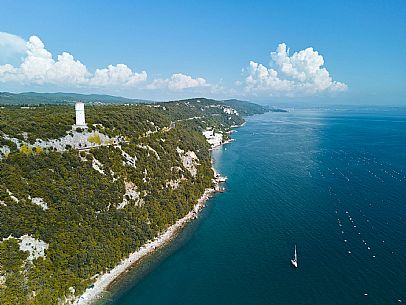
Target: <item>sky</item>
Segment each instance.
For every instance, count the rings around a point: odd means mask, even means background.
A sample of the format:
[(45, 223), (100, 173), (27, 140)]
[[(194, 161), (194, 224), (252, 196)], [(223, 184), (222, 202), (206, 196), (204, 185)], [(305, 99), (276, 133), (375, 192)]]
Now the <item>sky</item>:
[(34, 1), (2, 0), (0, 6), (0, 91), (21, 92), (31, 91), (52, 92), (103, 93), (143, 99), (163, 100), (193, 97), (236, 98), (261, 102), (301, 102), (306, 103), (406, 105), (406, 0), (374, 1), (349, 0), (331, 1), (312, 0), (304, 1), (149, 1)]

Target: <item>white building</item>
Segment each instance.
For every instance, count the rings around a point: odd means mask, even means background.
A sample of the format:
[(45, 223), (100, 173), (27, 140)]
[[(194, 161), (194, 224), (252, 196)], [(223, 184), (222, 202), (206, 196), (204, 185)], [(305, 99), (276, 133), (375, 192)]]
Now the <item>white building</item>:
[(77, 102), (75, 103), (76, 121), (76, 125), (74, 126), (79, 127), (86, 128), (87, 126), (85, 120), (84, 102)]
[(206, 138), (207, 139), (211, 137), (213, 137), (214, 133), (214, 130), (210, 129), (212, 130), (207, 130), (202, 132), (203, 134)]
[(232, 108), (224, 108), (223, 111), (224, 113), (232, 115), (231, 114), (239, 115), (238, 114), (238, 112)]
[(207, 141), (212, 147), (216, 147), (222, 144), (223, 140), (223, 135), (221, 132), (217, 133), (214, 132), (214, 129), (210, 129), (202, 132), (204, 136), (205, 136)]

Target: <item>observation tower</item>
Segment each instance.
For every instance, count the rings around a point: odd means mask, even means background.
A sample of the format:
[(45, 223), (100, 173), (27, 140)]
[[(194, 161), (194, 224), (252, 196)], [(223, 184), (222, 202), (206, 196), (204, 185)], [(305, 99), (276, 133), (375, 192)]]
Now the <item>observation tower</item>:
[(84, 102), (76, 102), (75, 104), (76, 122), (75, 127), (77, 127), (86, 128), (87, 126), (85, 120)]

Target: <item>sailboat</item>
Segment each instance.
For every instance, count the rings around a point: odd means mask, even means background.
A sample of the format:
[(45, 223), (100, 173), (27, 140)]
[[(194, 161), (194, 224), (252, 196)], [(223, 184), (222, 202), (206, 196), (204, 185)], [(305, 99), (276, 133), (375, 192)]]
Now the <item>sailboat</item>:
[(291, 259), (291, 264), (296, 268), (298, 267), (297, 256), (296, 246), (295, 244), (294, 257), (295, 258)]

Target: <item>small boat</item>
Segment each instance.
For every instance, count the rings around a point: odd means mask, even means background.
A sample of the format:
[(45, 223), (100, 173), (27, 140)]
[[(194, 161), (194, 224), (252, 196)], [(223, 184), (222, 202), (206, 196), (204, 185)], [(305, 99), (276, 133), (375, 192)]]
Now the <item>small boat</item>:
[(291, 259), (291, 264), (296, 268), (298, 267), (297, 256), (296, 246), (295, 244), (294, 257), (295, 258)]

